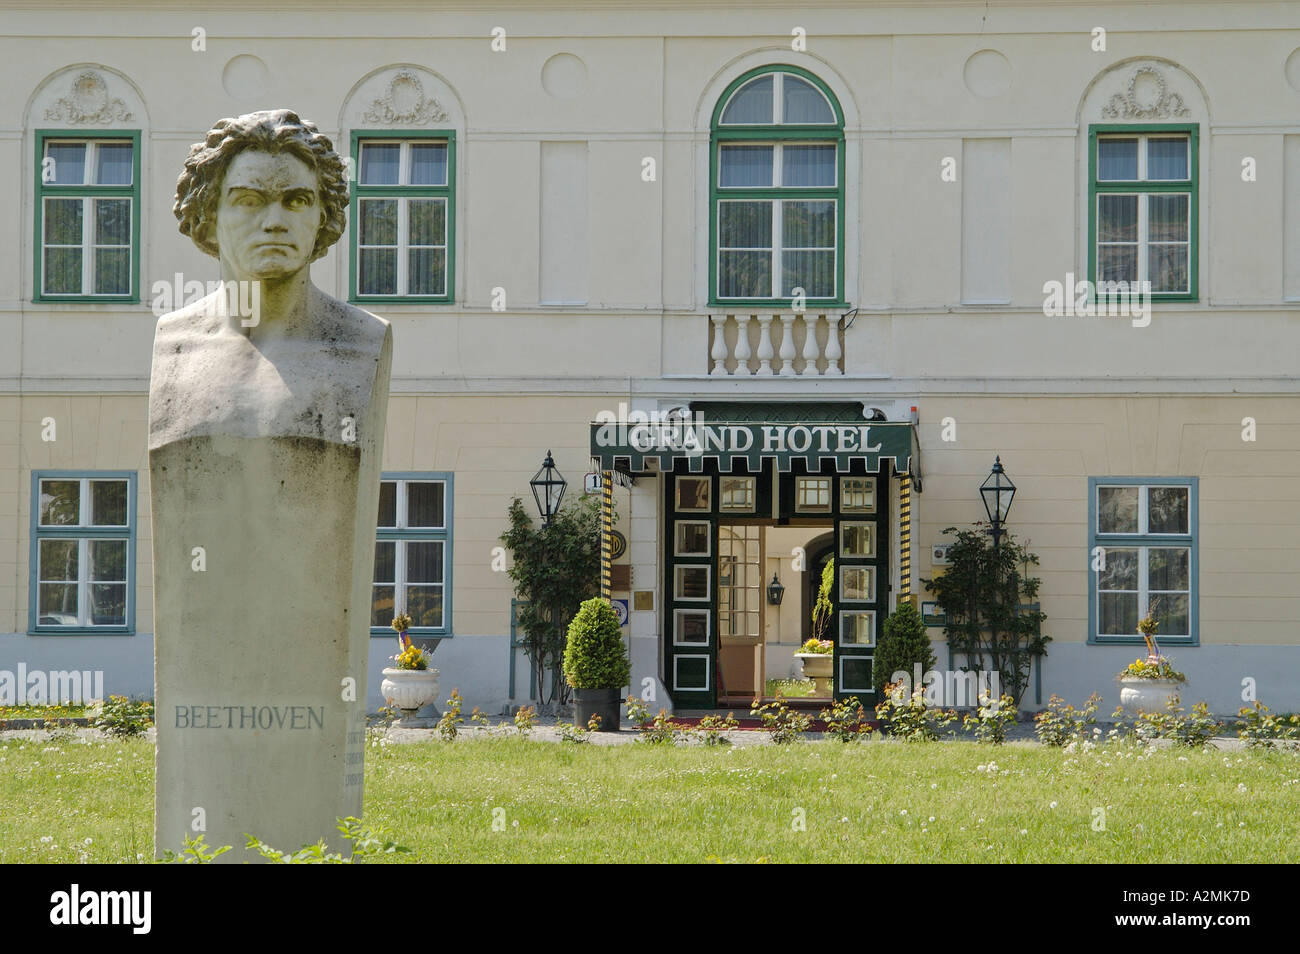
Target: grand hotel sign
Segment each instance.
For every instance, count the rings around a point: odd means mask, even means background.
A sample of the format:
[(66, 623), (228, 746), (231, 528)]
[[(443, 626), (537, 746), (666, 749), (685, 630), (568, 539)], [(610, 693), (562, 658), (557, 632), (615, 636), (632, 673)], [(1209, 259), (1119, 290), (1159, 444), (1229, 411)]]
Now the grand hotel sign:
[(833, 460), (838, 471), (848, 472), (852, 460), (865, 460), (868, 471), (879, 471), (881, 458), (892, 458), (896, 472), (909, 472), (912, 466), (914, 427), (907, 422), (827, 422), (767, 423), (688, 420), (672, 421), (638, 421), (633, 418), (625, 421), (597, 421), (591, 425), (591, 456), (599, 459), (601, 469), (614, 469), (622, 458), (632, 472), (644, 471), (647, 459), (656, 459), (661, 470), (671, 470), (675, 460), (687, 460), (691, 471), (702, 471), (705, 459), (716, 460), (721, 471), (732, 471), (736, 460), (743, 460), (751, 470), (757, 470), (764, 459), (775, 459), (779, 471), (789, 472), (793, 460), (802, 459), (812, 471), (820, 468), (822, 461)]

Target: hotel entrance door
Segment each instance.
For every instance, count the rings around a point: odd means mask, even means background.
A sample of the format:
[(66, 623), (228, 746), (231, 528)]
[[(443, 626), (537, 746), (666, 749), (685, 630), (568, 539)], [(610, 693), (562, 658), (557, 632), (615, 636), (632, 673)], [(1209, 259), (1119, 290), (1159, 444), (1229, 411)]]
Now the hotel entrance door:
[(764, 693), (764, 634), (763, 526), (752, 524), (719, 525), (718, 532), (718, 580), (716, 610), (718, 629), (718, 684), (719, 704), (747, 704)]
[(852, 695), (872, 705), (871, 668), (877, 639), (889, 606), (889, 464), (868, 472), (866, 460), (855, 458), (838, 467), (836, 461), (822, 461), (815, 470), (796, 459), (787, 473), (777, 472), (774, 460), (766, 459), (753, 470), (737, 459), (731, 472), (720, 472), (716, 462), (707, 459), (693, 472), (687, 460), (675, 460), (672, 472), (664, 475), (665, 584), (664, 644), (665, 680), (677, 709), (710, 709), (722, 705), (747, 705), (753, 698), (765, 695), (765, 614), (777, 611), (766, 602), (764, 528), (774, 527), (832, 528), (835, 569), (831, 597), (833, 609), (826, 637), (833, 641), (833, 688), (837, 700)]

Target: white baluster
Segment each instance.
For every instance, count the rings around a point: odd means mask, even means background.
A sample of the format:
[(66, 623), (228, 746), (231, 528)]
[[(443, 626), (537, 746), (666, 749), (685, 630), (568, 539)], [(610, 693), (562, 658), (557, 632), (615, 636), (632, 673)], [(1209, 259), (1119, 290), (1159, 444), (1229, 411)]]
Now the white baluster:
[(795, 376), (794, 360), (797, 354), (794, 343), (793, 324), (796, 316), (792, 313), (788, 315), (781, 315), (780, 319), (782, 323), (782, 339), (779, 354), (781, 363), (777, 369), (780, 376)]
[(748, 324), (752, 316), (744, 315), (735, 316), (737, 324), (737, 337), (734, 355), (736, 359), (736, 368), (733, 374), (737, 376), (749, 376), (751, 373), (748, 362), (752, 354), (748, 336)]
[(759, 376), (771, 376), (773, 372), (771, 365), (771, 360), (774, 355), (771, 333), (772, 315), (761, 315), (757, 317), (760, 329), (757, 355), (760, 361), (760, 366), (756, 373)]
[(828, 329), (828, 338), (825, 353), (827, 360), (827, 367), (824, 373), (830, 376), (843, 375), (839, 363), (842, 356), (842, 350), (839, 339), (839, 328), (841, 319), (835, 316), (826, 316)]
[(803, 317), (805, 329), (805, 340), (802, 355), (805, 361), (805, 365), (802, 376), (812, 376), (820, 374), (817, 363), (820, 352), (816, 334), (819, 317), (805, 313)]
[(710, 355), (714, 363), (710, 375), (726, 375), (726, 361), (728, 354), (725, 338), (725, 323), (728, 317), (724, 314), (710, 315), (713, 328), (713, 342)]

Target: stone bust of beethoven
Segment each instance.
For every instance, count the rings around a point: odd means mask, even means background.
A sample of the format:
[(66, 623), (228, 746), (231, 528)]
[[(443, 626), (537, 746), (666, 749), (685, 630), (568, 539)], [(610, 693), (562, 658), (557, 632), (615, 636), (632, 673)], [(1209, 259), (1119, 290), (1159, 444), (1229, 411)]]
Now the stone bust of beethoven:
[[(365, 706), (376, 526), (392, 345), (389, 322), (324, 294), (310, 282), (310, 263), (325, 254), (344, 230), (347, 186), (343, 163), (326, 137), (290, 110), (277, 109), (221, 120), (192, 148), (178, 182), (175, 209), (182, 233), (219, 261), (223, 283), (255, 287), (257, 295), (218, 290), (157, 320), (149, 397), (149, 463), (153, 558), (155, 698), (159, 713), (155, 786), (156, 850), (182, 848), (195, 805), (206, 806), (209, 839), (231, 845), (251, 830), (279, 845), (327, 841), (337, 849), (336, 818), (361, 814)], [(318, 713), (308, 724), (248, 725), (242, 715), (274, 704)], [(344, 678), (354, 679), (355, 694), (339, 692)]]
[[(344, 164), (327, 137), (288, 109), (259, 111), (217, 122), (201, 143), (193, 144), (178, 182), (174, 210), (181, 234), (189, 235), (199, 249), (219, 259), (224, 289), (160, 318), (156, 329), (150, 399), (150, 448), (198, 436), (311, 437), (334, 442), (349, 442), (349, 424), (363, 420), (379, 370), (386, 385), (392, 335), (387, 321), (326, 295), (311, 283), (309, 264), (327, 253), (345, 230), (348, 187)], [(253, 303), (252, 314), (228, 307), (225, 302)]]

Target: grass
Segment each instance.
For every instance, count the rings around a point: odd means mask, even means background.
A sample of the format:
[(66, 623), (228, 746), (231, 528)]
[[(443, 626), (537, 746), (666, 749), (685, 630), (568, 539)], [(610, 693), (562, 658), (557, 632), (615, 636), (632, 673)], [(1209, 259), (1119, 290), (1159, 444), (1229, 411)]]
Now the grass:
[[(571, 746), (510, 737), (372, 747), (366, 765), (366, 821), (387, 828), (414, 853), (397, 859), (435, 863), (524, 861), (793, 862), (1059, 861), (1064, 862), (1300, 862), (1300, 823), (1293, 808), (1300, 784), (1300, 755), (1285, 752), (1153, 750), (1115, 743), (1075, 755), (1025, 742), (996, 748), (965, 742), (922, 744), (872, 741), (852, 747), (829, 741), (739, 747)], [(154, 746), (146, 741), (9, 741), (0, 742), (0, 862), (118, 862), (150, 857)], [(503, 809), (504, 830), (493, 830), (494, 809)]]
[(812, 680), (783, 679), (767, 679), (765, 685), (765, 697), (774, 698), (778, 693), (786, 698), (802, 698), (814, 696), (815, 685)]
[(80, 718), (85, 716), (85, 707), (80, 705), (44, 705), (33, 704), (18, 706), (0, 706), (0, 721), (14, 719), (41, 719)]

